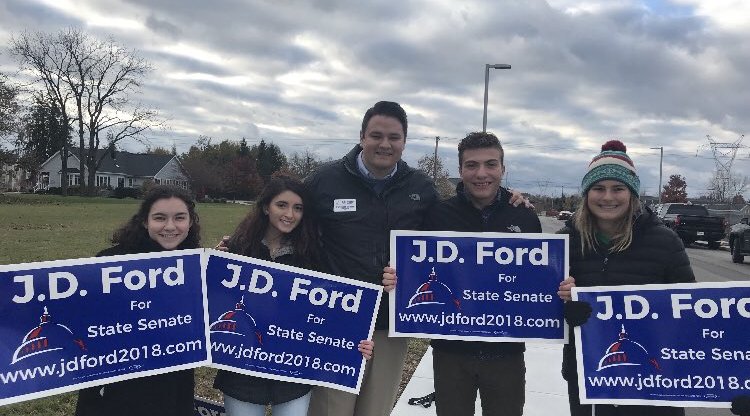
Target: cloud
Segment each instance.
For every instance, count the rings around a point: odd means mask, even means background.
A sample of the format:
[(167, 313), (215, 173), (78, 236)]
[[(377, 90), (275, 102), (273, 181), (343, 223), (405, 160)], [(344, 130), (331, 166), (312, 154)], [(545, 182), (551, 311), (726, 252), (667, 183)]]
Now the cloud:
[[(24, 29), (54, 31), (75, 25), (98, 37), (111, 36), (149, 60), (154, 67), (137, 98), (167, 115), (171, 129), (153, 133), (152, 144), (184, 151), (202, 134), (222, 139), (272, 140), (288, 152), (313, 148), (323, 157), (339, 157), (357, 142), (362, 113), (377, 100), (399, 100), (409, 112), (410, 129), (405, 159), (412, 164), (433, 149), (435, 136), (442, 136), (439, 150), (452, 174), (457, 175), (455, 145), (468, 131), (481, 130), (485, 63), (511, 63), (512, 70), (489, 70), (488, 128), (506, 142), (511, 184), (535, 192), (549, 178), (548, 189), (575, 189), (591, 157), (605, 140), (615, 136), (626, 142), (640, 168), (644, 188), (655, 194), (658, 183), (658, 152), (649, 147), (665, 147), (664, 182), (672, 172), (686, 175), (691, 196), (704, 192), (714, 167), (705, 135), (730, 143), (750, 127), (749, 87), (745, 75), (750, 72), (750, 22), (741, 18), (750, 12), (744, 2), (700, 0), (615, 0), (604, 2), (563, 0), (495, 1), (487, 0), (447, 1), (410, 0), (386, 7), (379, 1), (311, 0), (231, 0), (215, 3), (196, 0), (80, 0), (71, 8), (68, 0), (9, 1), (0, 5), (0, 40)], [(1, 54), (0, 69), (11, 74), (15, 64), (7, 54)], [(737, 158), (736, 169), (747, 169), (749, 164)]]
[(157, 33), (161, 33), (166, 35), (174, 39), (178, 39), (182, 33), (182, 30), (178, 26), (173, 24), (166, 20), (161, 19), (157, 17), (152, 14), (150, 14), (146, 20), (145, 24), (148, 28)]

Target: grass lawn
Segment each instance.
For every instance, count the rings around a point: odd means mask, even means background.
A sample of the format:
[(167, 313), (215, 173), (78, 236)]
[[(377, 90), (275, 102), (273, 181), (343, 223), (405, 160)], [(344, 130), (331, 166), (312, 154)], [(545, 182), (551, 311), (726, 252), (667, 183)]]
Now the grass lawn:
[[(109, 246), (108, 240), (114, 230), (136, 212), (141, 201), (130, 199), (114, 199), (71, 196), (65, 198), (57, 196), (37, 195), (0, 194), (0, 264), (9, 264), (73, 258), (88, 257)], [(202, 246), (213, 247), (222, 235), (229, 235), (250, 208), (244, 205), (228, 204), (198, 204), (197, 209), (202, 229)], [(0, 407), (0, 416), (9, 415), (73, 415), (77, 395), (71, 393)], [(220, 393), (211, 387), (216, 370), (200, 367), (196, 372), (196, 391), (199, 395), (221, 402)], [(406, 370), (402, 378), (401, 391), (410, 377), (427, 347), (427, 342), (423, 340), (412, 340), (410, 347)]]

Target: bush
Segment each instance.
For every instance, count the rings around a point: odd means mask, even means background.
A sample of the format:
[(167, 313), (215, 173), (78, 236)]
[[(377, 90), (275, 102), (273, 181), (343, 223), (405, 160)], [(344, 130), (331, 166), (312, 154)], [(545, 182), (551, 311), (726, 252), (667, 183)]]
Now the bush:
[[(62, 195), (62, 187), (51, 187), (46, 190), (40, 190), (36, 192), (37, 194), (58, 195)], [(80, 186), (69, 186), (67, 189), (67, 195), (72, 196), (78, 196), (82, 195), (81, 188)]]
[(136, 188), (116, 187), (111, 197), (120, 199), (129, 198), (138, 199), (142, 196), (142, 192), (141, 188)]

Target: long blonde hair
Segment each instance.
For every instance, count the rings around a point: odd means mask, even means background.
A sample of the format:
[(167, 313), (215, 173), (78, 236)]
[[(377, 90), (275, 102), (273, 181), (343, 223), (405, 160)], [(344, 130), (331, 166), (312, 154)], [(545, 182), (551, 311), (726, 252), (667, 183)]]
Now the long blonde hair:
[[(575, 213), (572, 222), (574, 227), (580, 235), (581, 245), (581, 254), (584, 255), (590, 251), (594, 251), (596, 246), (596, 219), (588, 207), (588, 191)], [(633, 238), (633, 226), (636, 216), (641, 212), (641, 204), (638, 196), (630, 190), (631, 194), (629, 202), (629, 208), (626, 214), (617, 225), (617, 230), (611, 239), (612, 244), (609, 250), (610, 253), (625, 251), (631, 245)]]

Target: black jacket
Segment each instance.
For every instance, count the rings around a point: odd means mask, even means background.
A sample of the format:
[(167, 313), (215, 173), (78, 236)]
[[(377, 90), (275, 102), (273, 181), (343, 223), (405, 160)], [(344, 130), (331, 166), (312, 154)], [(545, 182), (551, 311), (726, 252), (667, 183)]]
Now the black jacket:
[[(214, 388), (221, 390), (224, 394), (241, 401), (262, 405), (269, 404), (273, 405), (287, 402), (301, 397), (309, 392), (313, 388), (309, 385), (283, 381), (261, 378), (223, 370), (219, 370), (214, 382)], [(303, 267), (304, 263), (293, 254), (286, 254), (275, 258), (275, 262), (293, 266)], [(262, 259), (271, 261), (271, 255), (266, 248), (264, 255), (258, 256)]]
[(634, 223), (633, 240), (631, 246), (623, 252), (610, 254), (606, 248), (598, 247), (594, 252), (581, 253), (580, 235), (573, 228), (572, 221), (568, 221), (565, 227), (560, 232), (570, 234), (570, 275), (575, 278), (577, 287), (603, 286), (694, 282), (695, 278), (685, 249), (677, 234), (663, 224), (649, 208), (645, 207)]
[[(387, 183), (381, 193), (377, 193), (358, 169), (356, 159), (361, 149), (357, 145), (343, 158), (323, 166), (305, 180), (314, 201), (313, 209), (319, 220), (321, 232), (320, 240), (328, 273), (381, 285), (383, 269), (389, 262), (390, 230), (415, 230), (420, 228), (428, 208), (437, 201), (437, 194), (432, 182), (425, 174), (410, 167), (403, 161), (398, 162), (396, 173)], [(384, 329), (388, 327), (387, 299), (382, 299), (375, 329)], [(356, 209), (334, 211), (335, 200), (356, 200)]]
[[(191, 369), (138, 378), (80, 390), (75, 413), (78, 416), (124, 416), (137, 415), (184, 416), (192, 416), (194, 412), (194, 371)], [(113, 246), (98, 253), (97, 257), (163, 251), (161, 247), (151, 239), (139, 247)], [(176, 249), (196, 248), (180, 246)]]
[[(439, 231), (482, 232), (507, 232), (542, 233), (541, 224), (535, 212), (522, 206), (516, 207), (509, 204), (510, 193), (501, 187), (495, 202), (485, 209), (489, 215), (485, 222), (481, 211), (472, 205), (465, 195), (462, 182), (457, 185), (457, 195), (436, 205), (428, 212), (424, 226), (424, 230)], [(431, 340), (431, 344), (434, 349), (475, 355), (494, 356), (523, 352), (525, 348), (525, 343), (442, 340)]]
[[(624, 252), (609, 253), (607, 248), (599, 246), (593, 251), (581, 253), (580, 235), (572, 225), (572, 221), (568, 221), (565, 227), (560, 232), (570, 234), (570, 275), (576, 279), (576, 285), (581, 287), (695, 282), (695, 278), (682, 242), (675, 232), (665, 226), (649, 208), (645, 207), (634, 223), (632, 244)], [(665, 407), (643, 406), (618, 406), (596, 405), (596, 414), (607, 416), (653, 416), (684, 415), (684, 409)], [(576, 352), (573, 341), (564, 346), (562, 375), (570, 384), (577, 384)], [(570, 397), (571, 401), (577, 403), (577, 387), (572, 390), (576, 398)], [(571, 327), (569, 340), (574, 340)]]

